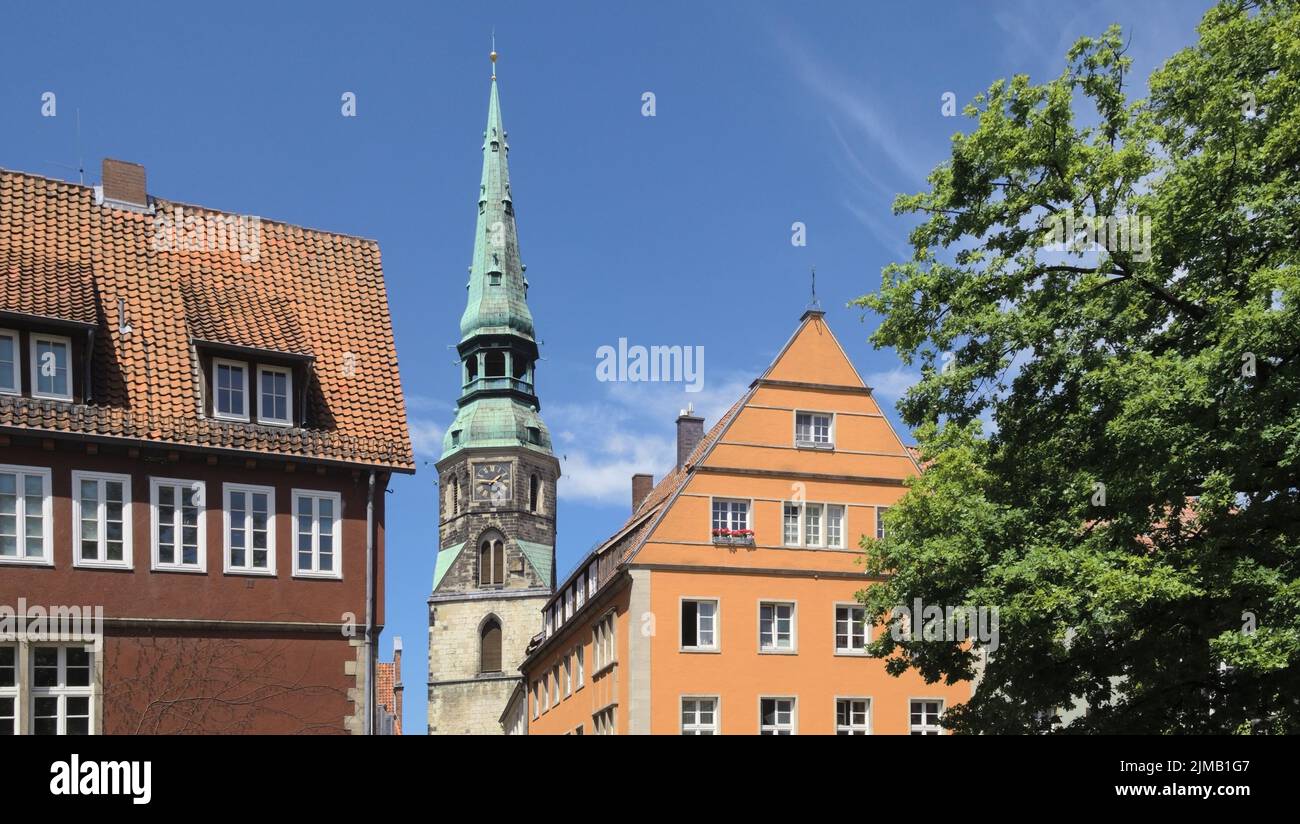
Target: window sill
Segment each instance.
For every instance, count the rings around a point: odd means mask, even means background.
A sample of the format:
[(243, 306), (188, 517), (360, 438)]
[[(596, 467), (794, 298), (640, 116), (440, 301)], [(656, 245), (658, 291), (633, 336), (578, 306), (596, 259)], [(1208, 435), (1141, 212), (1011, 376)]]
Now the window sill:
[(239, 417), (224, 415), (214, 413), (209, 417), (215, 421), (229, 423), (240, 423), (247, 424), (251, 422), (249, 416)]
[(613, 661), (592, 672), (592, 678), (594, 679), (602, 676), (615, 669), (617, 665), (617, 661)]
[(827, 443), (807, 441), (800, 441), (795, 443), (795, 448), (801, 450), (824, 451), (834, 451), (835, 447), (833, 443)]
[(712, 543), (716, 546), (739, 546), (752, 547), (756, 544), (752, 536), (744, 538), (738, 538), (719, 536), (712, 536)]
[(327, 581), (331, 580), (338, 581), (342, 581), (342, 575), (330, 573), (317, 573), (301, 571), (294, 571), (291, 576), (293, 579), (314, 580), (323, 580)]
[(0, 556), (0, 565), (12, 565), (33, 566), (54, 567), (53, 561), (43, 558), (31, 559), (12, 556)]
[(104, 562), (80, 560), (74, 560), (73, 567), (79, 569), (88, 569), (118, 571), (125, 571), (129, 572), (133, 570), (133, 565), (121, 562)]
[(708, 648), (698, 647), (679, 647), (679, 653), (700, 654), (720, 654), (722, 650), (718, 647), (712, 647)]
[(207, 574), (206, 568), (188, 566), (157, 564), (150, 566), (150, 572), (173, 573), (200, 574)]
[(835, 657), (858, 658), (870, 658), (869, 654), (864, 650), (835, 650), (834, 655)]
[(797, 655), (797, 649), (770, 649), (760, 648), (759, 653), (761, 655)]
[(274, 578), (278, 576), (275, 571), (267, 570), (256, 570), (228, 568), (223, 571), (225, 575), (236, 576), (256, 577), (269, 578)]
[(68, 396), (60, 396), (41, 394), (34, 392), (31, 395), (31, 399), (66, 403), (74, 403), (74, 397), (70, 395)]

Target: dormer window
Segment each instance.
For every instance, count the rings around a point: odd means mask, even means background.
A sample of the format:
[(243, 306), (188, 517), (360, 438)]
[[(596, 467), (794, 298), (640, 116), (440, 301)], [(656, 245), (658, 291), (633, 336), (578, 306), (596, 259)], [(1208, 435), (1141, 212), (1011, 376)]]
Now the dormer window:
[(17, 332), (10, 330), (0, 330), (0, 393), (19, 394), (21, 390), (19, 383), (19, 340)]
[(491, 272), (489, 275), (489, 279), (490, 285), (497, 286), (501, 285), (502, 281), (502, 274), (499, 272)]
[(258, 423), (282, 426), (291, 426), (293, 422), (292, 397), (292, 374), (289, 369), (282, 367), (261, 365), (257, 366), (259, 391), (258, 402)]
[(72, 401), (72, 393), (70, 363), (71, 359), (71, 339), (64, 337), (39, 334), (32, 334), (31, 339), (31, 361), (33, 396), (48, 399)]
[(214, 395), (213, 402), (213, 416), (220, 419), (248, 422), (249, 418), (248, 403), (248, 372), (246, 363), (214, 358), (212, 362)]

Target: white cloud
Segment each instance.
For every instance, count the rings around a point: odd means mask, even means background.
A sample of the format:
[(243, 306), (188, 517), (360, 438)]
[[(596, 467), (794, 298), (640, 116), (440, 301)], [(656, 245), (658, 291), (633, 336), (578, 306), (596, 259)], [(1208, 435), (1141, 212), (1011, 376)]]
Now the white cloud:
[(896, 400), (902, 397), (911, 386), (919, 382), (921, 378), (920, 374), (900, 366), (896, 366), (890, 370), (873, 372), (865, 375), (865, 381), (873, 390), (874, 394), (887, 398)]
[(586, 403), (549, 405), (543, 411), (563, 473), (558, 489), (561, 499), (609, 505), (629, 505), (631, 476), (637, 473), (653, 473), (657, 481), (675, 466), (676, 457), (675, 420), (681, 410), (691, 403), (696, 414), (704, 417), (706, 430), (746, 391), (751, 378), (734, 375), (719, 379), (707, 379), (701, 392), (687, 393), (681, 383), (604, 383), (599, 387), (603, 396)]
[(441, 456), (444, 432), (444, 427), (438, 423), (428, 418), (408, 416), (408, 425), (414, 450), (417, 457), (432, 458), (436, 459)]

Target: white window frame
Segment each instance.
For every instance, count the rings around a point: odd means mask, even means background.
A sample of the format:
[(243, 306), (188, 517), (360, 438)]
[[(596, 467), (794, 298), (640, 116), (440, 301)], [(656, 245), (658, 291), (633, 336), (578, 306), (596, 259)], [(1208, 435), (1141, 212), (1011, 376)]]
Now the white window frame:
[[(286, 367), (261, 364), (257, 364), (256, 369), (257, 395), (257, 420), (259, 424), (288, 427), (293, 425), (294, 419), (293, 397), (294, 393), (293, 380), (293, 371)], [(274, 418), (263, 413), (266, 406), (263, 402), (262, 375), (266, 373), (275, 373), (284, 375), (286, 379), (286, 418)]]
[(0, 684), (0, 699), (12, 699), (12, 716), (3, 716), (4, 723), (11, 724), (8, 734), (17, 735), (19, 724), (19, 720), (22, 716), (22, 708), (19, 693), (19, 685), (22, 677), (18, 646), (14, 643), (0, 644), (0, 650), (10, 649), (13, 654), (13, 683), (9, 685)]
[[(782, 502), (781, 521), (782, 545), (786, 547), (828, 549), (844, 549), (844, 537), (847, 532), (848, 506), (844, 504), (821, 502), (800, 502), (787, 500)], [(820, 511), (817, 541), (812, 543), (807, 540), (808, 510), (815, 507)], [(840, 510), (840, 529), (838, 541), (832, 544), (829, 537), (830, 527), (830, 513), (832, 509)], [(794, 525), (798, 533), (798, 539), (795, 543), (788, 540), (787, 527), (791, 526), (787, 521), (788, 516), (787, 509), (792, 507), (798, 512)]]
[(588, 573), (587, 585), (588, 589), (588, 600), (594, 599), (597, 591), (597, 575), (598, 573), (597, 562), (593, 561), (588, 567), (587, 571)]
[[(242, 422), (249, 422), (251, 402), (249, 387), (249, 362), (213, 357), (211, 365), (212, 409), (213, 419)], [(221, 412), (219, 407), (220, 397), (220, 391), (218, 379), (218, 371), (220, 366), (238, 367), (241, 371), (242, 379), (243, 415), (237, 415)]]
[[(796, 735), (798, 728), (798, 703), (797, 696), (786, 695), (782, 696), (760, 695), (758, 699), (758, 730), (760, 735), (765, 734), (779, 735), (783, 731), (790, 735)], [(790, 720), (788, 725), (783, 725), (778, 722), (768, 725), (763, 723), (762, 705), (764, 700), (775, 701), (790, 701)]]
[(560, 675), (561, 669), (560, 665), (557, 661), (552, 667), (552, 674), (553, 680), (552, 687), (553, 691), (552, 706), (558, 707), (561, 702), (563, 696), (561, 688)]
[[(67, 401), (73, 400), (74, 369), (73, 360), (73, 348), (71, 338), (65, 336), (53, 335), (42, 333), (30, 333), (29, 338), (29, 355), (31, 387), (31, 394), (33, 398)], [(61, 344), (66, 347), (67, 357), (67, 394), (46, 393), (39, 391), (39, 367), (37, 355), (37, 345), (42, 342), (56, 344)]]
[(537, 720), (541, 714), (540, 697), (540, 681), (533, 681), (531, 690), (532, 708), (532, 720)]
[[(856, 602), (835, 602), (832, 610), (834, 655), (841, 656), (866, 657), (866, 644), (870, 643), (870, 627), (865, 621), (865, 606)], [(863, 648), (842, 648), (839, 644), (839, 624), (838, 611), (842, 608), (862, 610), (864, 621), (862, 627)], [(850, 627), (849, 638), (853, 637), (852, 628)]]
[[(223, 489), (223, 571), (227, 574), (276, 577), (276, 542), (275, 537), (277, 522), (275, 487), (225, 483)], [(231, 533), (232, 529), (231, 496), (232, 492), (242, 492), (248, 495), (263, 493), (267, 495), (267, 545), (268, 565), (266, 569), (260, 569), (253, 566), (252, 523), (253, 515), (251, 505), (246, 508), (244, 529), (246, 534), (245, 550), (247, 563), (243, 566), (233, 566), (232, 558)]]
[[(872, 735), (872, 698), (864, 696), (835, 696), (835, 733), (851, 735)], [(856, 702), (862, 702), (866, 705), (864, 722), (860, 724), (855, 723), (853, 719), (853, 709), (852, 704)], [(848, 724), (840, 724), (839, 719), (839, 709), (841, 701), (850, 703)]]
[[(793, 415), (793, 441), (796, 448), (817, 449), (833, 449), (836, 442), (836, 414), (832, 412), (803, 409), (795, 409)], [(805, 415), (828, 418), (827, 433), (828, 440), (824, 441), (810, 440), (800, 440), (799, 435), (799, 415)], [(817, 427), (814, 419), (812, 423), (812, 430), (815, 435)]]
[(21, 339), (17, 330), (0, 328), (0, 338), (6, 338), (12, 340), (13, 350), (13, 358), (12, 367), (14, 384), (7, 386), (0, 383), (0, 394), (21, 395), (22, 376)]
[[(130, 475), (74, 470), (71, 475), (72, 546), (74, 567), (125, 569), (133, 569), (133, 534), (132, 479)], [(103, 495), (105, 484), (110, 482), (121, 483), (123, 488), (122, 515), (122, 540), (123, 560), (111, 561), (107, 559), (106, 501)], [(82, 505), (80, 486), (83, 481), (93, 481), (97, 484), (96, 514), (98, 541), (98, 558), (88, 559), (82, 556)]]
[[(686, 694), (680, 696), (679, 707), (679, 731), (681, 735), (720, 735), (721, 725), (720, 721), (721, 699), (719, 695), (708, 695)], [(713, 720), (711, 724), (705, 724), (699, 721), (701, 702), (712, 702)], [(688, 701), (696, 704), (693, 716), (695, 720), (691, 722), (685, 720), (686, 705)]]
[[(296, 488), (291, 490), (291, 508), (292, 560), (293, 577), (303, 578), (342, 579), (342, 503), (341, 494), (337, 492)], [(320, 536), (319, 499), (329, 499), (333, 506), (332, 542), (333, 546), (333, 570), (323, 571), (319, 570), (320, 558), (319, 540)], [(312, 532), (311, 545), (312, 569), (306, 569), (299, 566), (299, 501), (304, 498), (312, 499)]]
[[(758, 650), (760, 654), (796, 654), (798, 649), (798, 612), (796, 599), (787, 599), (763, 598), (758, 601), (757, 617), (758, 631)], [(790, 606), (790, 643), (788, 647), (775, 645), (777, 636), (776, 629), (777, 615), (774, 608), (783, 606)], [(762, 641), (763, 629), (763, 610), (765, 606), (773, 606), (773, 646), (764, 646)]]
[[(87, 734), (94, 734), (96, 730), (96, 711), (94, 693), (97, 680), (97, 662), (94, 650), (87, 650), (89, 666), (89, 684), (84, 686), (67, 686), (67, 651), (80, 645), (41, 643), (32, 645), (30, 651), (30, 664), (26, 675), (30, 678), (29, 705), (25, 709), (30, 731), (35, 734), (36, 706), (38, 698), (57, 698), (57, 735), (67, 735), (67, 698), (87, 698)], [(39, 646), (58, 649), (57, 687), (37, 687), (35, 678), (36, 651)]]
[[(175, 571), (199, 573), (207, 573), (206, 525), (207, 519), (206, 484), (202, 481), (157, 477), (150, 476), (150, 523), (151, 571)], [(187, 488), (196, 495), (197, 523), (197, 564), (186, 564), (182, 561), (161, 562), (159, 535), (161, 526), (160, 515), (160, 492), (163, 487), (171, 487), (178, 496)], [(182, 497), (176, 497), (174, 506), (173, 525), (175, 540), (176, 557), (183, 559), (183, 514)]]
[(579, 644), (576, 648), (577, 676), (577, 684), (575, 690), (581, 690), (585, 685), (585, 645)]
[[(845, 504), (826, 503), (825, 507), (823, 525), (823, 533), (825, 537), (825, 547), (831, 549), (844, 549), (848, 530), (848, 515), (849, 507)], [(831, 542), (830, 533), (831, 509), (838, 509), (840, 513), (839, 524), (839, 538), (833, 543)]]
[[(0, 564), (21, 564), (45, 566), (54, 566), (53, 551), (53, 535), (54, 529), (52, 508), (53, 498), (51, 491), (52, 472), (49, 468), (17, 465), (0, 464), (0, 473), (13, 473), (17, 475), (15, 486), (16, 499), (15, 504), (15, 548), (19, 554), (14, 556), (0, 556)], [(25, 475), (34, 475), (42, 478), (42, 555), (38, 557), (27, 556), (26, 547), (26, 508)]]
[(564, 698), (572, 697), (573, 689), (573, 671), (572, 656), (571, 653), (565, 655), (563, 662), (564, 674)]
[[(933, 734), (942, 735), (946, 733), (939, 720), (946, 710), (946, 703), (943, 698), (929, 697), (917, 697), (913, 696), (908, 699), (909, 727), (909, 735), (929, 735)], [(937, 703), (939, 708), (936, 720), (933, 724), (927, 722), (928, 714), (923, 711), (923, 721), (919, 724), (913, 723), (911, 717), (915, 703)]]
[(890, 507), (877, 505), (875, 508), (875, 536), (877, 540), (883, 540), (885, 533), (885, 528), (883, 522), (883, 514)]
[(551, 705), (550, 700), (549, 672), (542, 675), (540, 683), (543, 701), (542, 708), (543, 713), (549, 711)]
[[(739, 529), (752, 530), (754, 503), (752, 499), (715, 496), (710, 498), (709, 515), (710, 536), (712, 536), (712, 529), (721, 528), (715, 525), (715, 505), (719, 503), (730, 504), (743, 504), (745, 508), (744, 524)], [(727, 521), (729, 525), (723, 528), (736, 530), (731, 512), (728, 509)]]
[[(684, 621), (684, 605), (689, 602), (698, 604), (703, 603), (713, 603), (712, 630), (713, 640), (711, 644), (705, 645), (686, 646), (681, 639), (680, 625), (678, 635), (679, 651), (694, 653), (702, 652), (707, 653), (721, 653), (720, 622), (720, 598), (715, 596), (681, 596), (679, 600), (678, 618), (680, 622)], [(697, 619), (696, 636), (698, 642), (699, 636), (698, 613), (697, 607)]]

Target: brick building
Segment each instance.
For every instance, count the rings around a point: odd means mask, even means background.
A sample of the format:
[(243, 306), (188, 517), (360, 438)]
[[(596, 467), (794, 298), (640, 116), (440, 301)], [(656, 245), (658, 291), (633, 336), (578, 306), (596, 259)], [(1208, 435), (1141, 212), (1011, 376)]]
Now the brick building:
[(372, 241), (176, 203), (148, 195), (142, 166), (105, 160), (101, 186), (83, 186), (0, 169), (0, 607), (80, 605), (102, 608), (102, 643), (95, 648), (17, 633), (0, 642), (0, 732), (201, 733), (361, 733), (373, 727), (375, 645), (384, 623), (384, 493), (390, 474), (414, 469), (378, 245)]

